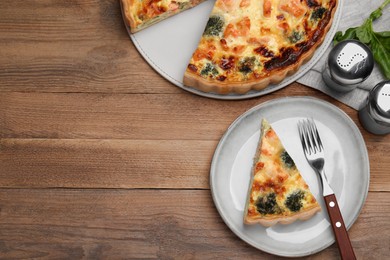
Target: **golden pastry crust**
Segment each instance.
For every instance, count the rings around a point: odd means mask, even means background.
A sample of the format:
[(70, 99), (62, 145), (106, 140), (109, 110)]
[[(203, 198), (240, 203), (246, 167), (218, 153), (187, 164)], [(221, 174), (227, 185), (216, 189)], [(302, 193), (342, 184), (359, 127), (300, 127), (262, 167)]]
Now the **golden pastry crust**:
[(279, 223), (285, 225), (290, 224), (296, 221), (297, 220), (307, 220), (311, 218), (312, 216), (321, 211), (321, 208), (317, 207), (314, 207), (307, 209), (304, 211), (292, 216), (284, 216), (283, 218), (279, 217), (267, 218), (268, 219), (258, 217), (248, 218), (244, 218), (244, 223), (247, 224), (251, 225), (256, 224), (260, 224), (266, 227), (269, 227)]
[(133, 33), (136, 27), (135, 19), (134, 18), (130, 8), (131, 7), (134, 0), (120, 0), (121, 8), (122, 12), (122, 16), (124, 20), (126, 25), (126, 26), (131, 30), (129, 31)]
[(261, 90), (265, 88), (271, 84), (276, 84), (282, 81), (286, 76), (294, 73), (300, 66), (300, 64), (296, 64), (294, 67), (289, 70), (285, 70), (278, 73), (274, 73), (268, 77), (257, 80), (246, 81), (242, 82), (230, 83), (221, 83), (217, 81), (211, 81), (192, 73), (187, 69), (185, 73), (183, 82), (185, 86), (190, 86), (199, 90), (206, 92), (222, 94), (229, 94), (233, 93), (240, 94), (244, 94), (252, 90)]
[[(337, 6), (337, 0), (307, 0), (303, 3), (299, 2), (303, 11), (297, 17), (285, 11), (281, 10), (284, 2), (295, 3), (297, 0), (283, 0), (273, 1), (274, 8), (270, 17), (265, 17), (261, 15), (257, 15), (255, 20), (246, 9), (224, 13), (218, 7), (218, 3), (231, 0), (217, 0), (209, 21), (218, 19), (222, 20), (221, 24), (222, 30), (217, 34), (214, 30), (210, 35), (208, 25), (186, 69), (183, 81), (185, 85), (206, 92), (211, 92), (219, 94), (228, 94), (233, 93), (244, 94), (252, 90), (261, 90), (272, 84), (276, 84), (284, 80), (288, 76), (293, 74), (306, 62), (313, 56), (316, 49), (320, 46), (331, 26)], [(270, 0), (254, 1), (258, 10), (265, 12), (262, 5)], [(256, 9), (249, 5), (248, 9)], [(233, 18), (228, 17), (232, 13)], [(245, 59), (251, 61), (246, 63)]]

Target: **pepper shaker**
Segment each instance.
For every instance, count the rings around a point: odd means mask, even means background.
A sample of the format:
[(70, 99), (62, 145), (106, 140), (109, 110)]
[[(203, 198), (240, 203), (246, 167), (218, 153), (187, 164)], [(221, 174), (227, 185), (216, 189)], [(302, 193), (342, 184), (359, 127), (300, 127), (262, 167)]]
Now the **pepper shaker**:
[(390, 80), (386, 81), (383, 81), (377, 84), (370, 92), (365, 104), (359, 111), (359, 119), (364, 128), (368, 131), (374, 134), (381, 135), (390, 133)]
[(329, 54), (328, 59), (322, 74), (323, 79), (328, 87), (340, 92), (347, 92), (356, 88), (371, 74), (374, 67), (374, 61), (372, 53), (366, 45), (356, 40), (346, 40), (339, 43), (333, 48)]

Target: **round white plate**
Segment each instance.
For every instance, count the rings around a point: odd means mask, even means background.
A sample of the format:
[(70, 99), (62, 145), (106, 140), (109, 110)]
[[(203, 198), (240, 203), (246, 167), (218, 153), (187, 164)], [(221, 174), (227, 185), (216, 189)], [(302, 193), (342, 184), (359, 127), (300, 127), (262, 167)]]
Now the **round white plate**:
[[(369, 160), (365, 144), (361, 134), (354, 122), (342, 111), (330, 103), (315, 98), (301, 97), (288, 97), (265, 102), (251, 109), (239, 117), (228, 129), (218, 144), (211, 164), (210, 183), (213, 199), (217, 209), (227, 226), (240, 238), (256, 248), (275, 255), (294, 257), (310, 255), (327, 247), (335, 241), (322, 196), (319, 178), (306, 161), (298, 135), (297, 122), (304, 118), (313, 118), (318, 128), (325, 149), (325, 170), (328, 180), (336, 195), (345, 223), (349, 229), (358, 216), (367, 196), (369, 184)], [(286, 149), (290, 154), (314, 195), (321, 205), (322, 211), (309, 220), (295, 222), (289, 225), (278, 224), (267, 228), (260, 225), (243, 225), (243, 214), (255, 152), (260, 133), (260, 123), (262, 118), (266, 118), (270, 123), (279, 136)]]
[(189, 88), (183, 84), (183, 75), (190, 59), (197, 46), (215, 2), (214, 0), (209, 0), (191, 9), (178, 14), (141, 31), (134, 34), (129, 33), (130, 37), (138, 51), (149, 64), (153, 68), (162, 76), (175, 85), (185, 90), (198, 95), (217, 99), (236, 100), (250, 98), (264, 95), (273, 92), (290, 84), (305, 74), (321, 57), (331, 43), (341, 18), (342, 6), (343, 1), (339, 0), (339, 4), (334, 17), (332, 25), (323, 43), (315, 52), (310, 61), (301, 66), (299, 70), (294, 74), (286, 78), (278, 84), (271, 85), (260, 91), (251, 91), (245, 94), (237, 94), (223, 95), (215, 93), (206, 93), (193, 88)]

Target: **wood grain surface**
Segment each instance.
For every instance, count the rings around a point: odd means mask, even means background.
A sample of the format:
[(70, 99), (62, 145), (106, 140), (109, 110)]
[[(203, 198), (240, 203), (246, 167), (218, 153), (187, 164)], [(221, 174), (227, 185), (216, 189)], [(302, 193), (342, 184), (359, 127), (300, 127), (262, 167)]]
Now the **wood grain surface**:
[[(357, 220), (348, 233), (358, 259), (387, 259), (390, 255), (390, 160), (390, 136), (374, 136), (362, 128), (355, 110), (316, 90), (294, 83), (278, 91), (261, 97), (238, 101), (215, 100), (197, 96), (176, 87), (164, 79), (147, 64), (134, 47), (124, 27), (118, 0), (81, 0), (63, 1), (57, 0), (21, 1), (1, 0), (0, 5), (0, 259), (255, 259), (278, 259), (250, 246), (238, 238), (225, 224), (216, 210), (210, 193), (209, 178), (210, 164), (216, 147), (222, 135), (237, 117), (252, 107), (269, 100), (290, 96), (313, 96), (332, 103), (348, 114), (360, 129), (366, 143), (370, 160), (370, 185), (367, 200)], [(332, 246), (306, 259), (340, 259), (336, 245)]]

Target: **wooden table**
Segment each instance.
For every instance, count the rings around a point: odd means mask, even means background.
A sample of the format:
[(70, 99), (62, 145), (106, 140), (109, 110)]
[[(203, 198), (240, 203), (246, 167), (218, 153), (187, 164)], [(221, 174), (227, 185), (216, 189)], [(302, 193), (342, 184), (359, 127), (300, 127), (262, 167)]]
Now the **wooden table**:
[[(57, 0), (21, 1), (1, 0), (0, 8), (0, 259), (40, 258), (55, 259), (111, 259), (134, 258), (186, 259), (225, 258), (247, 259), (270, 258), (273, 257), (248, 245), (233, 234), (220, 217), (212, 201), (209, 183), (210, 163), (218, 141), (232, 121), (250, 108), (265, 101), (285, 96), (313, 96), (331, 102), (344, 111), (353, 119), (363, 134), (369, 152), (371, 172), (369, 195), (360, 216), (350, 230), (350, 238), (359, 259), (384, 259), (390, 257), (390, 136), (376, 136), (368, 133), (360, 125), (356, 111), (317, 91), (296, 83), (266, 96), (242, 101), (220, 101), (197, 96), (182, 90), (165, 80), (149, 66), (135, 49), (123, 25), (118, 0), (61, 1)], [(335, 259), (339, 257), (336, 245), (332, 246), (309, 258), (322, 259)]]

